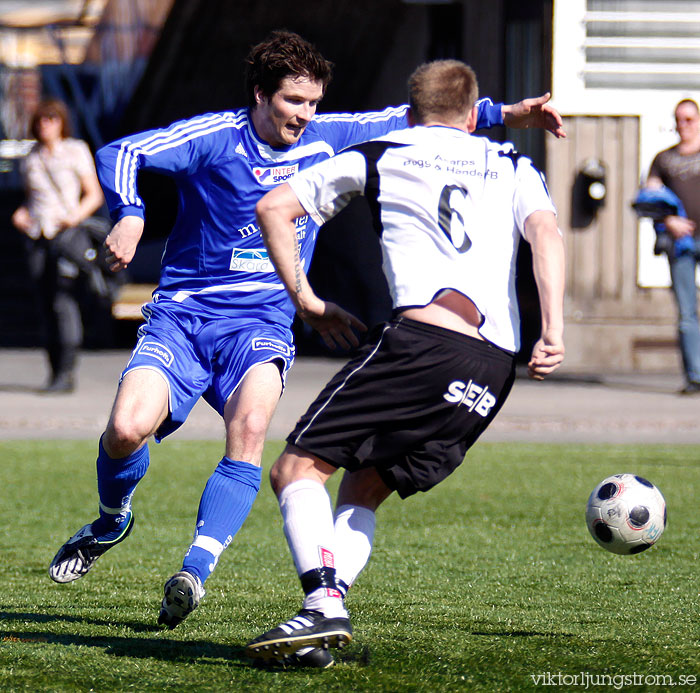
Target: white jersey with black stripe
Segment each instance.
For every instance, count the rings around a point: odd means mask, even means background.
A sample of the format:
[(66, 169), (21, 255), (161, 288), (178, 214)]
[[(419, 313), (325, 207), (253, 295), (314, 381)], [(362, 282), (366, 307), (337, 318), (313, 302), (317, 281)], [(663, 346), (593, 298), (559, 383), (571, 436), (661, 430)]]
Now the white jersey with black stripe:
[(470, 298), (484, 317), (479, 332), (487, 340), (513, 353), (520, 348), (520, 323), (515, 286), (515, 268), (518, 245), (527, 217), (537, 210), (555, 211), (542, 175), (527, 157), (518, 154), (510, 144), (501, 145), (447, 126), (413, 127), (351, 148), (298, 174), (290, 183), (302, 206), (319, 225), (341, 210), (354, 195), (366, 194), (381, 238), (384, 269), (395, 309), (428, 305), (442, 290), (452, 289)]

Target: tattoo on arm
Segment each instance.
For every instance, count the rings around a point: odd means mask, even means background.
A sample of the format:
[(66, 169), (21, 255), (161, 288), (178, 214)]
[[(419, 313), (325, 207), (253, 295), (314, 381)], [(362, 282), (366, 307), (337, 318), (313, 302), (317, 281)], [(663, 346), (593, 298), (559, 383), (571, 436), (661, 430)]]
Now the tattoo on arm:
[(302, 273), (300, 257), (300, 249), (298, 240), (295, 228), (294, 239), (295, 247), (294, 252), (295, 274), (295, 292), (298, 296), (302, 290), (302, 281), (301, 279)]

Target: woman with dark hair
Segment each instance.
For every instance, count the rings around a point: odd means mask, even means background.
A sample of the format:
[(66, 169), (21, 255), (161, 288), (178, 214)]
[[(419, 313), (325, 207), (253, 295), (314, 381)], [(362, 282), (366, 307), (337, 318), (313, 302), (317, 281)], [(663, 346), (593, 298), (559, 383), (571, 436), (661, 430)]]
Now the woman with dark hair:
[(22, 163), (21, 169), (27, 200), (13, 213), (12, 222), (26, 237), (30, 273), (39, 291), (47, 330), (46, 345), (52, 375), (45, 392), (66, 393), (74, 390), (74, 373), (78, 350), (82, 342), (83, 328), (76, 292), (78, 267), (60, 255), (56, 240), (63, 231), (78, 225), (94, 213), (104, 201), (92, 157), (86, 142), (71, 137), (67, 106), (59, 100), (50, 99), (41, 102), (32, 118), (31, 133), (38, 141)]

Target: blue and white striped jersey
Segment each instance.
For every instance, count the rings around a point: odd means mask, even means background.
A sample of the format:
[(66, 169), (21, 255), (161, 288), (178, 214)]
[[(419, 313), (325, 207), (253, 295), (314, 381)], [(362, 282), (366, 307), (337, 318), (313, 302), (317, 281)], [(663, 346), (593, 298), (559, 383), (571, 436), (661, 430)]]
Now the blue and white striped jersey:
[[(154, 300), (168, 299), (185, 304), (206, 315), (218, 316), (250, 313), (259, 319), (290, 325), (295, 311), (269, 260), (255, 218), (255, 205), (264, 193), (302, 170), (352, 145), (407, 127), (407, 105), (376, 112), (317, 115), (309, 124), (296, 145), (273, 149), (256, 134), (248, 109), (202, 115), (174, 123), (168, 128), (146, 131), (111, 143), (96, 152), (97, 171), (114, 222), (127, 215), (144, 216), (144, 206), (137, 189), (137, 173), (144, 169), (172, 176), (178, 186), (179, 210), (163, 256), (160, 279)], [(303, 265), (308, 269), (318, 233), (318, 225), (308, 215), (296, 221)], [(479, 128), (502, 123), (500, 105), (483, 98), (479, 108)]]

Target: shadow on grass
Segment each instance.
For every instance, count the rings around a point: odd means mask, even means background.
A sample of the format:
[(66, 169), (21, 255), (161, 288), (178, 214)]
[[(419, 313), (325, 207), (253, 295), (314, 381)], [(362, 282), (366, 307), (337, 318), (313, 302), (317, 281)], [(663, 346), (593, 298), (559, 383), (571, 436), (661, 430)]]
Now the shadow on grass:
[(73, 623), (84, 623), (97, 626), (125, 626), (136, 632), (160, 632), (163, 630), (155, 625), (145, 624), (141, 621), (136, 621), (130, 622), (122, 620), (118, 621), (111, 621), (78, 617), (72, 615), (51, 613), (43, 614), (16, 612), (0, 612), (0, 622), (5, 621), (18, 621), (38, 623), (47, 623), (58, 621)]
[[(208, 661), (209, 664), (216, 664), (276, 672), (290, 667), (278, 662), (257, 662), (246, 657), (244, 647), (203, 641), (178, 641), (165, 638), (151, 638), (147, 639), (109, 636), (93, 636), (74, 634), (56, 634), (39, 631), (0, 631), (0, 646), (4, 643), (50, 644), (68, 647), (81, 646), (98, 649), (111, 656), (139, 659), (156, 659), (173, 663), (192, 663), (207, 660), (221, 660), (220, 662)], [(335, 653), (336, 662), (364, 667), (369, 666), (370, 660), (369, 648), (363, 647)], [(303, 668), (298, 671), (310, 672), (315, 669)]]
[(130, 657), (140, 659), (153, 658), (171, 662), (194, 662), (204, 658), (225, 660), (226, 664), (236, 663), (242, 666), (249, 666), (249, 660), (244, 656), (244, 647), (221, 644), (204, 641), (178, 641), (165, 638), (137, 638), (106, 636), (93, 636), (74, 634), (57, 634), (40, 631), (0, 631), (0, 642), (46, 643), (65, 646), (85, 646), (102, 650), (107, 654), (119, 657)]
[[(273, 662), (264, 663), (252, 661), (245, 654), (245, 647), (204, 641), (185, 641), (169, 639), (166, 631), (158, 627), (136, 623), (119, 622), (88, 619), (60, 614), (38, 614), (19, 612), (0, 612), (0, 621), (11, 621), (32, 622), (38, 624), (59, 621), (70, 623), (85, 623), (98, 626), (126, 626), (138, 632), (154, 632), (162, 636), (151, 638), (108, 636), (54, 633), (38, 630), (8, 631), (0, 629), (0, 643), (44, 643), (65, 646), (85, 646), (99, 649), (110, 655), (118, 657), (130, 657), (138, 659), (152, 658), (172, 662), (186, 663), (199, 661), (203, 658), (224, 660), (226, 664), (274, 671), (286, 667), (282, 664)], [(363, 667), (368, 666), (370, 661), (369, 647), (364, 646), (334, 653), (336, 661)]]
[(480, 636), (513, 637), (536, 637), (559, 638), (569, 638), (574, 637), (574, 634), (568, 633), (551, 633), (535, 631), (514, 630), (512, 631), (472, 631), (471, 635)]

